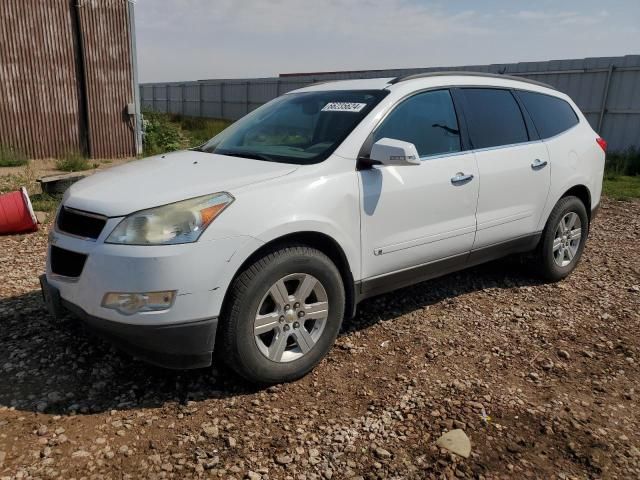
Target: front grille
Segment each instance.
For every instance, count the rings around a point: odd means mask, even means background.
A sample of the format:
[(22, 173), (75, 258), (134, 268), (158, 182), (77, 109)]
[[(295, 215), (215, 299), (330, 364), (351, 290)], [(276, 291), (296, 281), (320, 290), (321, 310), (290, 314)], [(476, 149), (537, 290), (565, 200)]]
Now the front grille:
[(57, 227), (60, 231), (84, 238), (97, 239), (102, 231), (106, 223), (106, 218), (91, 214), (69, 209), (63, 207), (60, 211), (57, 220)]
[(54, 246), (51, 246), (50, 261), (52, 273), (63, 276), (77, 278), (81, 274), (87, 258), (87, 255), (81, 254)]

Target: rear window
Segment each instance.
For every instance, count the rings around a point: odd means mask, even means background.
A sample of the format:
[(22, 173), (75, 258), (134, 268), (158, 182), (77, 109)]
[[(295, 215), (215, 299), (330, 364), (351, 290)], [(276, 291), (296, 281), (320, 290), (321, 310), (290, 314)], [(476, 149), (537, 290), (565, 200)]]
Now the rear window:
[(517, 94), (521, 100), (532, 119), (541, 138), (545, 139), (554, 136), (567, 130), (576, 125), (579, 120), (573, 108), (565, 101), (559, 98), (543, 94), (525, 91), (518, 91)]
[(473, 148), (477, 149), (521, 143), (528, 141), (528, 134), (519, 105), (509, 90), (485, 88), (465, 88), (461, 90), (466, 104), (465, 114)]

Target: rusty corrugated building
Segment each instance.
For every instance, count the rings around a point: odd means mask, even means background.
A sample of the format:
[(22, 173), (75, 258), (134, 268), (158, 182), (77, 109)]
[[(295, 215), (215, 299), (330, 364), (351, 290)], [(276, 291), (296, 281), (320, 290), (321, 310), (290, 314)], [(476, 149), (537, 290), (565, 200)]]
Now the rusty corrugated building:
[(141, 150), (140, 122), (136, 67), (133, 2), (129, 0), (0, 0), (0, 144), (20, 150), (32, 158), (58, 157), (73, 151), (79, 151), (93, 158), (102, 158), (134, 156)]

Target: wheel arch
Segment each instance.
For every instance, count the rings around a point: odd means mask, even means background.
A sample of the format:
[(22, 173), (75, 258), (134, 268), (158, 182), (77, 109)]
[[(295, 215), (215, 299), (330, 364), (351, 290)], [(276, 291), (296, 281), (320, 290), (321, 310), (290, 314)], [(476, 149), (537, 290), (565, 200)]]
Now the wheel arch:
[(578, 198), (582, 201), (585, 206), (590, 221), (591, 219), (591, 195), (590, 191), (587, 186), (581, 184), (577, 184), (570, 188), (561, 195), (560, 199), (569, 196), (574, 196)]
[(221, 311), (226, 311), (231, 288), (235, 280), (245, 269), (259, 258), (271, 251), (290, 245), (304, 245), (318, 250), (325, 254), (337, 267), (342, 278), (345, 290), (345, 318), (351, 318), (355, 315), (356, 297), (354, 277), (346, 253), (340, 244), (328, 234), (316, 231), (300, 231), (282, 235), (263, 244), (247, 257), (237, 269), (231, 281), (223, 299)]

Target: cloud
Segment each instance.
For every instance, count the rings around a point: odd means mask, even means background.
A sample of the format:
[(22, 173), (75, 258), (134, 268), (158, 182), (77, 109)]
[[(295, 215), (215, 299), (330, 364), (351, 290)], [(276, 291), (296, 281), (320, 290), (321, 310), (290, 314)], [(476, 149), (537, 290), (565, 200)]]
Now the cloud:
[(628, 19), (640, 16), (640, 2), (632, 1), (620, 7), (621, 0), (612, 0), (603, 11), (587, 4), (592, 0), (566, 0), (559, 9), (552, 0), (539, 0), (535, 8), (519, 9), (506, 0), (445, 2), (438, 0), (137, 0), (136, 15), (140, 75), (141, 81), (164, 81), (275, 75), (288, 72), (393, 68), (425, 66), (446, 66), (622, 54), (638, 42), (638, 26)]
[(570, 25), (576, 25), (589, 26), (601, 23), (603, 18), (610, 14), (605, 10), (595, 13), (589, 12), (583, 13), (572, 11), (557, 11), (557, 12), (546, 10), (523, 10), (511, 15), (513, 19), (536, 22), (545, 22), (547, 28), (551, 25), (559, 26)]

